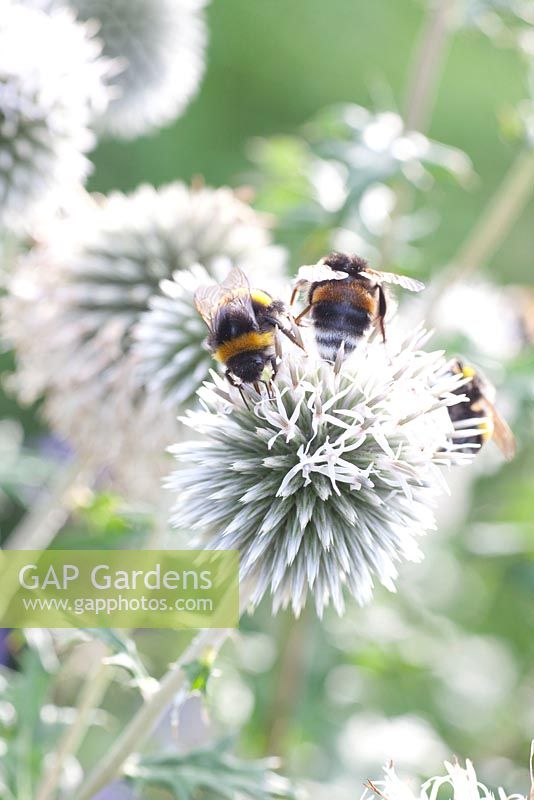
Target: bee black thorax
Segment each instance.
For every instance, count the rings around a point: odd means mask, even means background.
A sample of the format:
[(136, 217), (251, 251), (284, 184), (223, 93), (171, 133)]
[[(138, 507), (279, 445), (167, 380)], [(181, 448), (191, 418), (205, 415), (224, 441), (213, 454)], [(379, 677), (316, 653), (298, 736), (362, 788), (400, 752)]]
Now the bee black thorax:
[(364, 259), (358, 256), (336, 252), (332, 252), (324, 259), (324, 263), (336, 271), (345, 272), (350, 276), (355, 277), (361, 272), (365, 270), (368, 266), (368, 262)]
[(257, 322), (249, 316), (224, 307), (220, 313), (217, 322), (217, 327), (208, 338), (209, 347), (215, 350), (222, 345), (236, 339), (244, 334), (250, 333), (259, 329)]

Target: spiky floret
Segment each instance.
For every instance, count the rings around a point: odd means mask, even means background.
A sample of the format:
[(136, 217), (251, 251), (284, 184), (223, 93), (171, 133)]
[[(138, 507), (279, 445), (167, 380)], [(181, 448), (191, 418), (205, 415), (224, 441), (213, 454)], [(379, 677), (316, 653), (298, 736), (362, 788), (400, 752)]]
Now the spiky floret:
[(119, 68), (110, 82), (114, 97), (101, 121), (101, 128), (116, 136), (132, 138), (169, 123), (183, 112), (198, 89), (204, 70), (204, 56), (207, 40), (207, 31), (203, 13), (206, 0), (68, 0), (80, 19), (97, 21), (104, 55), (119, 64)]
[(84, 154), (95, 144), (90, 125), (95, 113), (103, 113), (109, 98), (102, 81), (109, 66), (106, 61), (99, 59), (100, 46), (94, 38), (92, 26), (76, 23), (72, 12), (66, 9), (58, 9), (48, 14), (5, 0), (0, 5), (0, 225), (20, 227), (41, 207), (53, 207), (88, 174), (90, 165)]
[[(471, 761), (466, 759), (466, 764), (463, 768), (457, 761), (444, 763), (446, 774), (442, 776), (435, 776), (424, 782), (419, 789), (414, 791), (412, 785), (399, 778), (392, 763), (384, 766), (384, 778), (376, 781), (369, 781), (361, 800), (418, 800), (435, 800), (438, 796), (442, 796), (441, 791), (446, 786), (446, 795), (453, 800), (494, 800), (494, 793), (478, 780), (475, 770)], [(523, 794), (507, 794), (501, 787), (498, 792), (498, 800), (527, 800)]]
[(184, 406), (192, 400), (203, 381), (207, 379), (213, 362), (211, 355), (205, 346), (206, 326), (196, 310), (194, 303), (195, 292), (200, 286), (209, 284), (212, 278), (202, 266), (196, 265), (190, 270), (177, 271), (172, 280), (163, 280), (160, 285), (160, 294), (153, 296), (149, 302), (150, 309), (142, 315), (134, 331), (135, 345), (139, 358), (141, 375), (146, 379), (148, 387), (158, 392), (166, 403), (175, 408)]
[(181, 466), (168, 480), (168, 488), (178, 493), (174, 522), (203, 532), (212, 548), (239, 549), (243, 577), (254, 583), (253, 605), (270, 589), (275, 610), (290, 605), (296, 614), (300, 613), (311, 590), (319, 614), (331, 600), (339, 613), (344, 608), (344, 587), (362, 604), (371, 599), (374, 577), (393, 591), (398, 561), (421, 559), (416, 538), (435, 527), (431, 504), (446, 487), (439, 465), (462, 462), (471, 458), (457, 451), (447, 406), (458, 402), (453, 390), (458, 384), (440, 352), (428, 353), (421, 349), (427, 337), (421, 329), (407, 338), (389, 339), (387, 350), (380, 341), (365, 342), (352, 357), (336, 367), (299, 354), (296, 350), (283, 359), (272, 395), (250, 393), (248, 409), (237, 391), (216, 375), (198, 392), (204, 409), (189, 412), (182, 422), (205, 435), (205, 441), (182, 443), (171, 449)]
[[(177, 406), (164, 403), (159, 389), (165, 388), (158, 375), (150, 374), (150, 363), (159, 371), (160, 362), (144, 362), (146, 340), (133, 347), (133, 331), (142, 316), (165, 291), (160, 284), (201, 261), (207, 274), (219, 278), (224, 265), (237, 264), (252, 275), (280, 269), (279, 249), (271, 247), (262, 218), (228, 189), (191, 188), (175, 183), (158, 191), (145, 186), (129, 196), (115, 194), (97, 204), (89, 199), (73, 216), (48, 230), (48, 239), (19, 264), (3, 304), (3, 334), (15, 346), (18, 368), (12, 383), (22, 398), (29, 402), (45, 394), (44, 412), (57, 431), (72, 442), (81, 454), (95, 462), (110, 466), (121, 487), (129, 495), (132, 485), (120, 479), (137, 453), (136, 468), (145, 480), (159, 485), (160, 473), (165, 470), (164, 447), (175, 438)], [(189, 316), (196, 328), (200, 347), (200, 326), (190, 298)], [(204, 372), (196, 385), (189, 374), (186, 396), (192, 394), (204, 376)]]

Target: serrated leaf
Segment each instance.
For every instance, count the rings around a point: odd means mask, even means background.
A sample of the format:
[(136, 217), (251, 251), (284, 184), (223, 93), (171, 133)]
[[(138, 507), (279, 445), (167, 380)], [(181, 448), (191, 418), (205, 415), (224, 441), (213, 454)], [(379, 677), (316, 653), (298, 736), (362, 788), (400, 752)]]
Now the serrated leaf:
[(276, 765), (272, 760), (248, 761), (241, 759), (229, 752), (230, 741), (224, 740), (213, 747), (184, 754), (166, 752), (149, 756), (127, 766), (126, 771), (127, 778), (140, 788), (146, 787), (163, 788), (170, 792), (176, 800), (194, 800), (200, 796), (212, 800), (219, 798), (233, 800), (238, 794), (254, 800), (271, 800), (275, 798), (295, 798), (295, 792), (290, 783), (272, 770)]
[(132, 677), (131, 683), (139, 688), (144, 696), (152, 694), (158, 684), (156, 680), (150, 676), (141, 659), (134, 640), (130, 637), (120, 633), (116, 630), (103, 628), (91, 629), (84, 629), (91, 638), (99, 640), (107, 645), (112, 654), (105, 659), (106, 663), (120, 667), (126, 670)]

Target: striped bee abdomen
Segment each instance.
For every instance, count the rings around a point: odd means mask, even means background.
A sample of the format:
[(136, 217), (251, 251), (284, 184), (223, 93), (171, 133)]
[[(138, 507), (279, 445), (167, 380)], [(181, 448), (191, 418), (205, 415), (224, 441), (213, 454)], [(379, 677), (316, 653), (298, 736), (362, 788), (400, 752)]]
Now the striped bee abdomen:
[(339, 349), (344, 342), (344, 352), (348, 355), (355, 349), (359, 341), (372, 324), (372, 318), (369, 311), (346, 301), (320, 301), (313, 304), (311, 312), (315, 330), (315, 338), (321, 358), (330, 361), (335, 361)]

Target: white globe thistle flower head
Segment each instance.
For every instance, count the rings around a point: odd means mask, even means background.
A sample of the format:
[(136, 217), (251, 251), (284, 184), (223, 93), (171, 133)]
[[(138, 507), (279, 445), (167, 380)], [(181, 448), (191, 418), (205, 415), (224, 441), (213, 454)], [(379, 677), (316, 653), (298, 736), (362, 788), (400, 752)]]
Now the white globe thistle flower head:
[(103, 113), (109, 99), (103, 81), (110, 64), (99, 57), (101, 48), (94, 37), (93, 26), (76, 23), (72, 12), (67, 9), (57, 9), (48, 15), (7, 0), (0, 1), (0, 227), (6, 225), (17, 229), (27, 227), (33, 216), (57, 207), (63, 198), (88, 174), (90, 165), (85, 155), (94, 145), (94, 137), (89, 127), (94, 115)]
[(260, 395), (247, 388), (248, 409), (236, 389), (217, 375), (198, 392), (203, 409), (189, 412), (181, 421), (205, 436), (202, 441), (181, 442), (171, 449), (180, 464), (166, 485), (178, 495), (172, 523), (201, 531), (210, 548), (240, 551), (242, 578), (253, 585), (252, 605), (258, 604), (266, 591), (272, 594), (274, 612), (289, 605), (298, 616), (310, 591), (320, 615), (331, 601), (340, 614), (344, 608), (344, 589), (362, 604), (371, 599), (375, 578), (393, 591), (398, 561), (421, 559), (417, 539), (435, 526), (431, 505), (446, 488), (440, 466), (467, 461), (472, 457), (459, 452), (447, 408), (459, 400), (452, 390), (459, 385), (440, 352), (430, 354), (421, 349), (427, 337), (421, 329), (407, 337), (394, 337), (392, 325), (387, 349), (377, 338), (362, 344), (352, 356), (335, 367), (303, 354), (293, 346), (285, 353), (271, 390)]
[[(105, 114), (101, 116), (100, 126), (103, 131), (119, 137), (134, 138), (168, 124), (182, 113), (198, 90), (203, 75), (207, 34), (203, 10), (207, 0), (69, 0), (78, 17), (83, 21), (93, 20), (97, 25), (104, 56), (120, 66), (108, 82), (114, 96)], [(66, 0), (51, 0), (57, 4)]]
[[(160, 394), (164, 403), (175, 408), (183, 408), (195, 401), (196, 392), (208, 376), (215, 363), (206, 343), (208, 330), (195, 305), (195, 293), (201, 287), (219, 282), (226, 278), (232, 266), (231, 262), (225, 258), (212, 265), (211, 275), (200, 263), (187, 270), (175, 271), (172, 280), (162, 279), (159, 288), (159, 293), (152, 296), (149, 302), (149, 311), (143, 314), (133, 331), (140, 372), (149, 387)], [(272, 269), (272, 255), (266, 254), (264, 271), (258, 268), (261, 261), (261, 253), (259, 263), (249, 273), (256, 284), (255, 288), (267, 289), (278, 299), (284, 291), (277, 270)]]
[[(48, 237), (18, 264), (3, 305), (3, 333), (16, 351), (17, 370), (11, 383), (21, 398), (29, 403), (44, 395), (43, 412), (56, 431), (73, 445), (83, 459), (109, 467), (115, 482), (128, 497), (135, 492), (128, 474), (137, 469), (139, 481), (159, 489), (161, 476), (168, 471), (164, 448), (177, 438), (177, 404), (163, 402), (161, 381), (147, 370), (143, 340), (135, 347), (134, 329), (161, 292), (161, 283), (201, 262), (206, 276), (218, 277), (223, 264), (237, 263), (252, 275), (270, 269), (274, 274), (281, 267), (280, 250), (271, 246), (263, 219), (228, 189), (189, 188), (180, 183), (157, 190), (145, 186), (129, 196), (115, 193), (98, 204), (88, 198), (70, 218), (58, 222), (48, 230)], [(187, 387), (179, 389), (185, 398), (194, 394), (202, 378), (183, 372)], [(195, 322), (198, 348), (207, 332), (201, 334), (191, 296), (189, 314)]]
[[(368, 800), (380, 798), (390, 800), (436, 800), (440, 797), (448, 796), (452, 800), (494, 800), (495, 796), (485, 785), (478, 780), (473, 764), (467, 759), (464, 768), (457, 760), (453, 762), (444, 761), (445, 775), (432, 777), (415, 790), (414, 785), (416, 781), (405, 781), (398, 776), (392, 763), (384, 767), (384, 778), (376, 781), (369, 781), (363, 794), (361, 800)], [(499, 788), (497, 794), (498, 800), (528, 800), (522, 793), (508, 795), (504, 789)]]
[(158, 392), (166, 405), (170, 404), (175, 408), (184, 406), (193, 400), (197, 390), (208, 377), (213, 360), (205, 345), (207, 332), (205, 324), (197, 312), (194, 303), (194, 297), (198, 287), (213, 283), (213, 277), (198, 263), (189, 270), (176, 271), (172, 280), (164, 279), (160, 284), (160, 293), (151, 297), (149, 303), (150, 310), (143, 314), (133, 332), (140, 363), (140, 373), (146, 381), (148, 386)]

